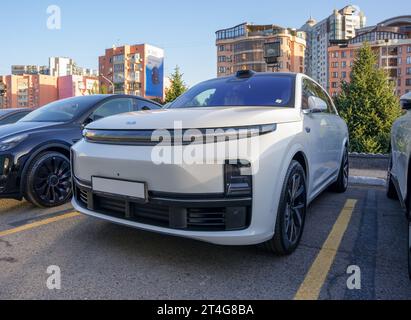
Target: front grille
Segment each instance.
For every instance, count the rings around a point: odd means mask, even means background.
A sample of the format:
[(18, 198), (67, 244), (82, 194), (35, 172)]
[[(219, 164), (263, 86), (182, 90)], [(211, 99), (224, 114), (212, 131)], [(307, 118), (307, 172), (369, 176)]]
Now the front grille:
[(175, 229), (180, 229), (194, 231), (216, 231), (239, 230), (245, 229), (250, 224), (251, 216), (251, 206), (235, 208), (229, 207), (208, 207), (200, 208), (197, 206), (194, 208), (185, 208), (168, 206), (155, 203), (142, 204), (119, 198), (98, 194), (93, 194), (91, 191), (77, 185), (75, 189), (75, 196), (80, 205), (98, 213), (112, 217), (149, 225)]

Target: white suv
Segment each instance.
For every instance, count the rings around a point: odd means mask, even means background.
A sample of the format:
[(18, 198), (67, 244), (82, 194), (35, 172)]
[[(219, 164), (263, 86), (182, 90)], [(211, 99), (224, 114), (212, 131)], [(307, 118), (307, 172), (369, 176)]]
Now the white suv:
[(72, 148), (72, 161), (75, 195), (73, 201), (75, 209), (87, 215), (131, 227), (225, 245), (247, 245), (264, 243), (277, 254), (291, 254), (299, 244), (304, 227), (307, 205), (330, 185), (338, 192), (345, 192), (348, 182), (348, 133), (346, 124), (339, 116), (329, 95), (314, 81), (303, 74), (259, 73), (240, 71), (234, 76), (210, 80), (196, 85), (164, 110), (139, 112), (112, 117), (89, 124), (84, 132), (84, 139)]

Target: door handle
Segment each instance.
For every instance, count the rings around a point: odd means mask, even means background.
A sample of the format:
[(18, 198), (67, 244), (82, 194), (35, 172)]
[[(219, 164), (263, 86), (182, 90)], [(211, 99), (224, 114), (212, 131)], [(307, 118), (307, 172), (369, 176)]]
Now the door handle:
[(306, 127), (305, 130), (308, 134), (309, 133), (311, 132), (311, 128), (310, 127)]

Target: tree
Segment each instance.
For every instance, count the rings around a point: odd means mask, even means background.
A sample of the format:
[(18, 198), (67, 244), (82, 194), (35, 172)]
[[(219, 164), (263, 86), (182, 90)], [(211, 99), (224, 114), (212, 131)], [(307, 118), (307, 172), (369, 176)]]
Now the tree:
[(171, 84), (169, 88), (166, 91), (166, 93), (165, 102), (168, 103), (173, 101), (185, 92), (188, 88), (184, 82), (183, 79), (183, 75), (180, 71), (179, 67), (177, 66), (176, 66), (173, 73), (170, 76), (170, 80)]
[(385, 153), (389, 152), (390, 135), (391, 127), (395, 119), (399, 117), (401, 113), (398, 96), (396, 98), (394, 85), (388, 78), (387, 72), (377, 67), (377, 58), (369, 44), (365, 43), (359, 51), (354, 63), (352, 70), (350, 83), (342, 82), (342, 92), (336, 99), (336, 103), (341, 115), (346, 121), (348, 125), (350, 136), (350, 148), (352, 152), (381, 153)]

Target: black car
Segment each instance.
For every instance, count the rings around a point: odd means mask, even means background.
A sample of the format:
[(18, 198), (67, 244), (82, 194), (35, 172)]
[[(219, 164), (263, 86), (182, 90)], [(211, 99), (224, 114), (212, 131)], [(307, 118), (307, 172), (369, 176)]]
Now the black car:
[(8, 109), (0, 109), (0, 126), (17, 122), (18, 121), (32, 111), (32, 109), (26, 108), (12, 108)]
[(54, 102), (32, 112), (14, 124), (0, 126), (0, 198), (11, 198), (19, 200), (25, 199), (37, 206), (44, 207), (50, 207), (62, 205), (71, 199), (71, 183), (70, 150), (71, 146), (82, 138), (82, 131), (85, 125), (102, 118), (126, 112), (148, 110), (162, 108), (159, 104), (139, 97), (126, 95), (90, 95), (92, 96), (75, 97)]

